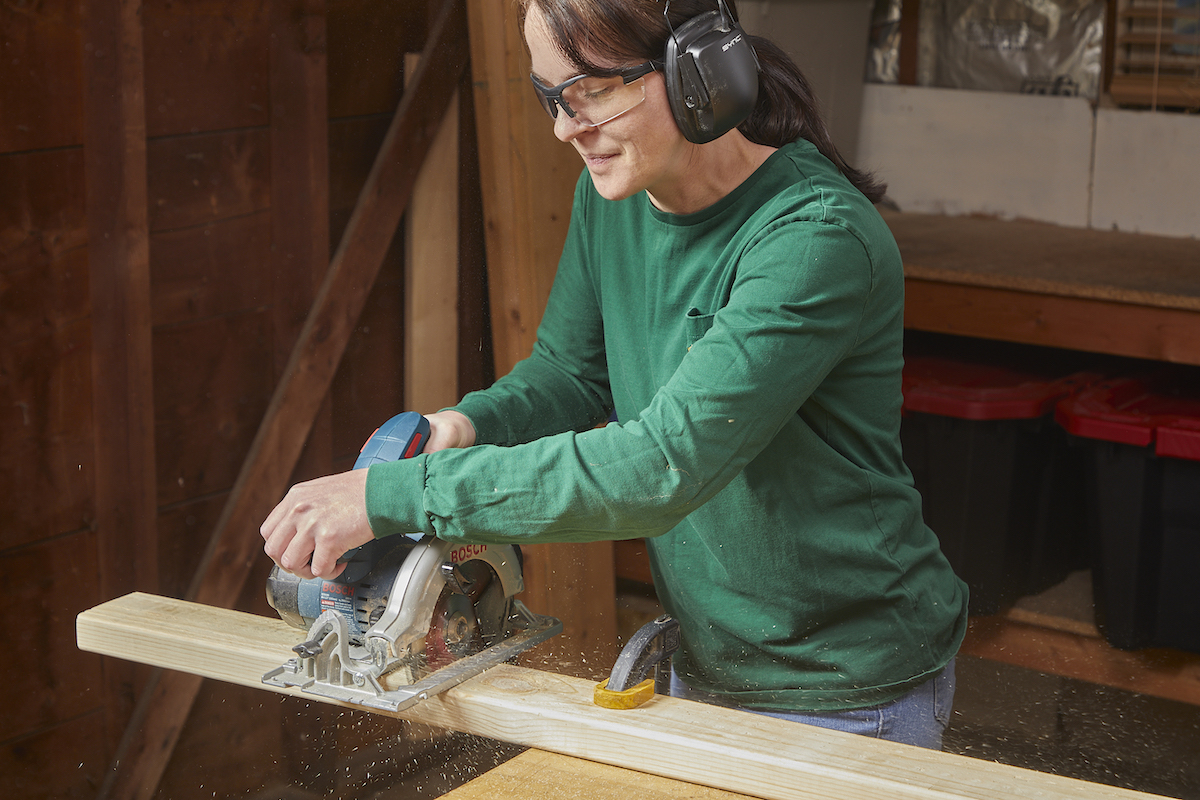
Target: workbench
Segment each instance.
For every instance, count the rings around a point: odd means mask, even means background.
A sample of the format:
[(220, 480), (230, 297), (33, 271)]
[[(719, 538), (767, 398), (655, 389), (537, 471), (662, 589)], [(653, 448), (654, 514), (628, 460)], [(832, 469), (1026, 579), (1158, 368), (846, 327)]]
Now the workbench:
[[(906, 277), (905, 326), (911, 329), (1200, 366), (1200, 240), (1062, 227), (1038, 222), (898, 213), (883, 214), (901, 249)], [(962, 652), (1045, 672), (1200, 705), (1200, 659), (1198, 655), (1162, 649), (1125, 652), (1108, 647), (1093, 623), (1015, 609), (997, 616), (974, 618)]]
[(1038, 222), (898, 213), (884, 213), (900, 248), (905, 268), (905, 326), (911, 329), (1195, 365), (1200, 365), (1200, 240), (1062, 227)]

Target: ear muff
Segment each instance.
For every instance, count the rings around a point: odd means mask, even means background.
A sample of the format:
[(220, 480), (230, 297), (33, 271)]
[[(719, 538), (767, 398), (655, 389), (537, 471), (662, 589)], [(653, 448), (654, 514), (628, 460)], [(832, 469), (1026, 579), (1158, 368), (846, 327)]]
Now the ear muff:
[(758, 96), (758, 59), (741, 26), (722, 10), (715, 10), (694, 17), (673, 31), (667, 40), (663, 71), (670, 107), (679, 128), (689, 141), (702, 144), (713, 140), (736, 127), (750, 115)]

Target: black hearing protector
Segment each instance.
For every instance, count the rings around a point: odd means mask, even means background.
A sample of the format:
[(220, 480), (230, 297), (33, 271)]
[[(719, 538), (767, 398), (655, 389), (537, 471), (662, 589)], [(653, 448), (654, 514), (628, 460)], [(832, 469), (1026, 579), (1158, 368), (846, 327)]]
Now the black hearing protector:
[(749, 116), (757, 100), (759, 64), (754, 50), (724, 0), (718, 0), (718, 9), (698, 15), (672, 31), (667, 40), (663, 70), (670, 107), (679, 128), (689, 141), (702, 144), (713, 140), (733, 129)]

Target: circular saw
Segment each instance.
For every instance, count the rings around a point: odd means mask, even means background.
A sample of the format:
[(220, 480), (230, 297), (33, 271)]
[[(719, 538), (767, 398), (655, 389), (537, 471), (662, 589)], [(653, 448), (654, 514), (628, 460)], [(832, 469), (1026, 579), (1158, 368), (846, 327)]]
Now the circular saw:
[[(338, 579), (303, 579), (274, 566), (266, 584), (267, 600), (285, 622), (308, 631), (308, 638), (293, 649), (297, 656), (263, 676), (263, 682), (278, 687), (298, 687), (306, 692), (393, 711), (412, 705), (512, 657), (561, 631), (560, 620), (531, 613), (515, 596), (523, 590), (521, 553), (515, 545), (456, 544), (417, 535), (377, 539), (341, 557), (346, 566)], [(399, 414), (375, 432), (364, 447), (354, 468), (416, 455), (428, 438), (429, 422), (416, 413)]]

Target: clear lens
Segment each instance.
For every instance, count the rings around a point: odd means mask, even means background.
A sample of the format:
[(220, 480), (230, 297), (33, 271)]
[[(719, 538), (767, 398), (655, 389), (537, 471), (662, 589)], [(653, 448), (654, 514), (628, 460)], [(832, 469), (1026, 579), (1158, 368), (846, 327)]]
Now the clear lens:
[(642, 102), (645, 97), (644, 78), (639, 78), (627, 84), (622, 77), (594, 77), (588, 76), (565, 88), (562, 93), (562, 102), (574, 112), (575, 118), (583, 124), (594, 127), (605, 123), (628, 111)]

